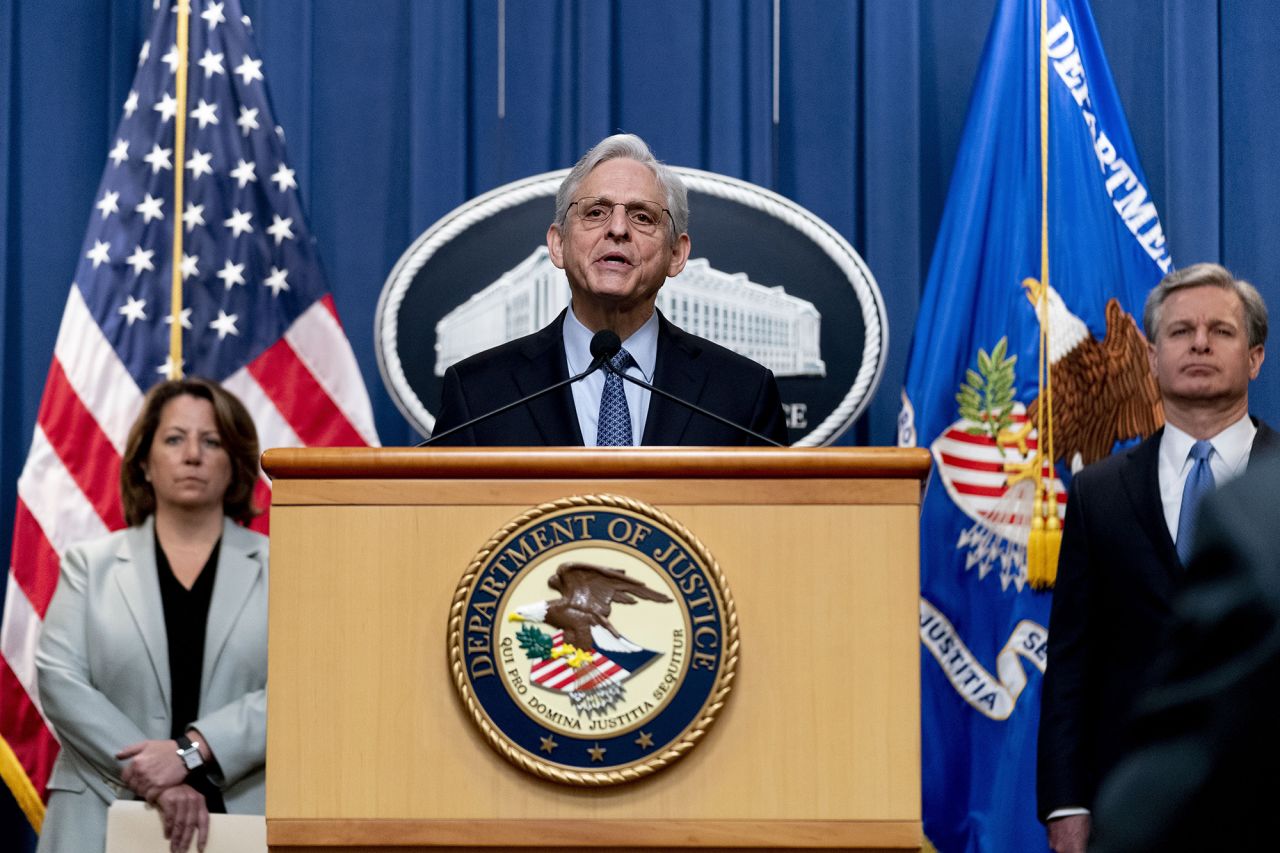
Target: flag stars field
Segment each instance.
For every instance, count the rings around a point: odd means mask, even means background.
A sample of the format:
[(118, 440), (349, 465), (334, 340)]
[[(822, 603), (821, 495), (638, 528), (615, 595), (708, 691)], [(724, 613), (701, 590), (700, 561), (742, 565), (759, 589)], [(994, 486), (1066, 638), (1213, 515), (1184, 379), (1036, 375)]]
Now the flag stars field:
[(162, 148), (159, 144), (155, 144), (150, 152), (142, 158), (152, 167), (152, 173), (157, 174), (163, 169), (172, 170), (171, 156), (172, 152), (172, 148)]
[(158, 103), (153, 106), (153, 109), (161, 114), (161, 119), (162, 123), (166, 123), (176, 115), (177, 105), (176, 99), (170, 93), (166, 92)]
[(145, 196), (144, 201), (135, 206), (135, 213), (143, 216), (146, 223), (150, 223), (154, 219), (159, 219), (163, 220), (165, 218), (162, 210), (164, 199), (153, 197), (149, 192)]
[(103, 196), (95, 206), (101, 213), (101, 217), (104, 221), (110, 215), (119, 211), (118, 201), (120, 195), (118, 191), (105, 191)]
[(216, 277), (222, 280), (226, 290), (230, 290), (234, 285), (245, 285), (245, 280), (243, 274), (245, 265), (235, 263), (228, 258), (222, 270), (216, 273)]
[(234, 314), (228, 314), (219, 308), (217, 319), (209, 323), (209, 328), (217, 332), (219, 340), (223, 340), (228, 334), (235, 335), (239, 334), (236, 328), (236, 323), (238, 319), (238, 315)]
[(94, 247), (86, 254), (86, 258), (92, 261), (95, 269), (102, 264), (110, 261), (109, 252), (109, 244), (105, 241), (95, 241)]
[(259, 109), (241, 106), (239, 118), (236, 123), (242, 130), (242, 134), (247, 137), (251, 130), (259, 129), (259, 124), (257, 120)]
[(267, 233), (274, 237), (276, 245), (279, 246), (283, 240), (288, 239), (292, 240), (295, 236), (291, 229), (293, 222), (293, 218), (282, 218), (277, 214), (273, 214), (273, 220), (271, 225), (267, 229)]
[(217, 114), (217, 105), (206, 102), (203, 98), (201, 98), (196, 109), (191, 111), (190, 116), (198, 122), (201, 130), (205, 129), (209, 124), (218, 125), (219, 121)]
[(209, 3), (207, 8), (201, 13), (200, 17), (206, 21), (210, 34), (214, 31), (219, 23), (225, 23), (226, 19), (224, 13), (224, 3), (219, 2)]
[(241, 76), (244, 85), (247, 86), (255, 80), (262, 80), (263, 76), (261, 70), (262, 60), (252, 59), (246, 55), (238, 66), (234, 69), (234, 73)]
[(147, 317), (145, 313), (146, 300), (138, 298), (128, 294), (126, 304), (118, 309), (118, 313), (124, 316), (127, 325), (131, 327), (135, 321), (141, 320), (145, 321)]
[[(188, 330), (192, 328), (191, 316), (192, 308), (186, 307), (179, 312), (179, 320), (181, 328)], [(173, 313), (165, 313), (164, 320), (165, 325), (172, 327), (173, 321)]]
[(278, 268), (273, 265), (271, 273), (264, 281), (264, 285), (271, 289), (274, 297), (278, 297), (281, 291), (287, 291), (289, 288), (287, 281), (288, 270)]
[(206, 49), (205, 53), (197, 63), (204, 71), (206, 79), (215, 74), (221, 74), (225, 75), (225, 71), (223, 67), (224, 53), (214, 53), (211, 49)]
[(232, 232), (234, 237), (239, 237), (246, 233), (252, 233), (254, 229), (251, 224), (252, 211), (243, 211), (238, 208), (236, 208), (228, 219), (225, 220), (223, 224)]
[(253, 161), (246, 161), (241, 158), (238, 162), (237, 167), (230, 172), (230, 176), (236, 179), (238, 186), (242, 189), (246, 187), (249, 182), (256, 182), (257, 178), (255, 173), (256, 165)]
[(191, 172), (192, 181), (197, 180), (204, 174), (210, 175), (214, 174), (211, 162), (212, 152), (202, 152), (198, 149), (193, 149), (187, 164), (187, 167)]
[(183, 218), (188, 234), (196, 227), (206, 225), (203, 215), (204, 211), (204, 205), (198, 205), (193, 203), (189, 203), (183, 214)]
[(281, 193), (291, 188), (297, 188), (294, 170), (281, 163), (274, 174), (269, 179), (277, 184)]
[[(170, 375), (174, 363), (171, 356), (166, 356), (165, 360), (154, 370), (164, 378)], [(186, 360), (181, 358), (178, 362), (179, 370), (185, 370)]]
[(154, 255), (154, 250), (144, 250), (140, 245), (135, 248), (133, 253), (125, 260), (127, 264), (133, 267), (135, 276), (139, 275), (144, 271), (150, 271), (155, 269), (152, 259)]

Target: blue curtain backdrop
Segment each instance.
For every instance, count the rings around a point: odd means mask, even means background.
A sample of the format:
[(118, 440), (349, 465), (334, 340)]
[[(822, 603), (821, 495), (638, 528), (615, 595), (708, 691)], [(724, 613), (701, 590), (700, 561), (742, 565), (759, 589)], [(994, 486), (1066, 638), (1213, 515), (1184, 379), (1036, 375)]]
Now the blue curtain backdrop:
[[(368, 383), (380, 434), (387, 445), (417, 440), (384, 389), (376, 367), (372, 331), (375, 303), (386, 274), (410, 241), (440, 216), (478, 193), (517, 178), (569, 165), (591, 144), (616, 129), (640, 133), (666, 161), (742, 177), (790, 197), (832, 223), (866, 259), (882, 288), (890, 322), (890, 353), (881, 391), (845, 443), (892, 444), (906, 353), (973, 80), (995, 0), (781, 0), (777, 22), (772, 0), (473, 0), (243, 0), (254, 22), (267, 79), (338, 307)], [(152, 0), (0, 0), (0, 437), (0, 553), (7, 555), (16, 481), (26, 453), (61, 313), (96, 188), (151, 13)], [(1280, 241), (1273, 232), (1280, 208), (1280, 72), (1273, 63), (1280, 22), (1271, 0), (1094, 0), (1093, 11), (1176, 263), (1218, 260), (1257, 284), (1274, 308), (1280, 308)], [(1280, 363), (1266, 366), (1254, 388), (1254, 411), (1280, 423)], [(17, 836), (19, 819), (0, 825), (0, 848)]]

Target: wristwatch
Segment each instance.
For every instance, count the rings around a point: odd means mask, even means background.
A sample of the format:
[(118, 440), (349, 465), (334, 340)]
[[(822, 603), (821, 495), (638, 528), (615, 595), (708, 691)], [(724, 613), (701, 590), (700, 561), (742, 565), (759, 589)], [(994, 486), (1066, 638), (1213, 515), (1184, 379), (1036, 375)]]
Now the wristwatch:
[(194, 771), (202, 767), (205, 763), (200, 751), (200, 745), (199, 741), (193, 741), (183, 734), (176, 739), (177, 747), (177, 753), (183, 762), (188, 771)]

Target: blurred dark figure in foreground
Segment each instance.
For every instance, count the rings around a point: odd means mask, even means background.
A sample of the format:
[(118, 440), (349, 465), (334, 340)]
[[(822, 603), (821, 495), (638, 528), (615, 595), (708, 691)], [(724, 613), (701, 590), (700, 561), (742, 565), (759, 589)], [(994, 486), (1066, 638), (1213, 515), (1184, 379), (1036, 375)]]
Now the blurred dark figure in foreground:
[(1268, 456), (1204, 502), (1198, 524), (1194, 557), (1174, 605), (1174, 626), (1153, 687), (1139, 700), (1129, 751), (1104, 781), (1097, 802), (1094, 843), (1089, 849), (1102, 853), (1275, 848), (1276, 767), (1280, 767), (1280, 730), (1276, 719), (1280, 706), (1280, 499), (1280, 457)]

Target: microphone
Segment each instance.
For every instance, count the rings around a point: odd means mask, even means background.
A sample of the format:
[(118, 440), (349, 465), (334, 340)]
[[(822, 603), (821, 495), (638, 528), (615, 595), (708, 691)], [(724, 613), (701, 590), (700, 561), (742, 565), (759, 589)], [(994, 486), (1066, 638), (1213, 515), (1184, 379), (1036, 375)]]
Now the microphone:
[(530, 394), (436, 434), (418, 443), (415, 447), (425, 447), (439, 440), (532, 401), (561, 388), (579, 381), (604, 366), (621, 348), (621, 341), (616, 333), (607, 329), (602, 329), (593, 336), (590, 345), (590, 351), (593, 357), (587, 368), (582, 372)]
[(590, 353), (594, 357), (583, 376), (587, 375), (601, 367), (622, 349), (622, 344), (618, 335), (610, 329), (603, 329), (595, 333), (590, 343)]
[[(756, 432), (744, 426), (657, 387), (647, 382), (617, 370), (607, 360), (603, 363), (607, 370), (625, 380), (646, 389), (695, 412), (753, 437), (767, 444), (777, 447), (784, 447), (788, 446), (773, 439)], [(596, 340), (606, 334), (607, 330), (603, 330), (596, 335), (592, 342), (593, 354), (595, 350)], [(617, 340), (617, 335), (609, 332), (613, 339)]]

